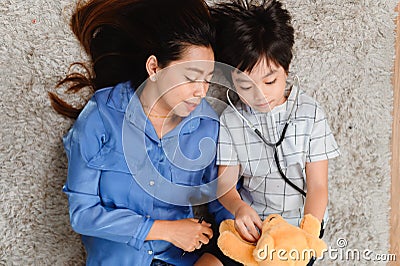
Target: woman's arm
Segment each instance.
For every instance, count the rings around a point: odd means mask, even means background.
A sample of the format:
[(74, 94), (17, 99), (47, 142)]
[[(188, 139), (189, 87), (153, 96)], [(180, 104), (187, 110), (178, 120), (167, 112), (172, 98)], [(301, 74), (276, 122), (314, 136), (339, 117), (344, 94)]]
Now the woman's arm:
[(232, 166), (220, 166), (218, 171), (219, 175), (218, 184), (218, 195), (223, 195), (218, 199), (224, 207), (232, 213), (235, 217), (235, 228), (244, 239), (251, 242), (256, 242), (259, 237), (259, 230), (261, 230), (262, 222), (255, 210), (252, 208), (242, 200), (236, 188), (237, 180), (239, 173), (240, 165), (236, 165)]
[(306, 173), (307, 193), (305, 205), (304, 210), (304, 214), (311, 214), (317, 218), (322, 221), (327, 206), (328, 200), (328, 160), (322, 160), (320, 161), (306, 163)]
[(213, 234), (210, 224), (203, 221), (200, 225), (196, 219), (184, 219), (180, 220), (173, 221), (161, 220), (156, 220), (150, 230), (145, 240), (162, 240), (167, 241), (180, 248), (186, 251), (190, 252), (200, 248), (202, 244), (208, 244), (210, 238), (212, 238)]
[[(130, 209), (105, 207), (101, 198), (99, 185), (102, 174), (101, 166), (96, 167), (88, 165), (99, 153), (108, 137), (108, 134), (104, 127), (95, 96), (94, 96), (85, 107), (80, 116), (76, 121), (73, 127), (64, 138), (64, 144), (68, 160), (68, 175), (63, 190), (68, 195), (71, 226), (76, 232), (83, 235), (93, 236), (106, 239), (117, 242), (125, 243), (138, 249), (142, 246), (154, 220), (145, 216), (141, 215)], [(122, 168), (124, 162), (115, 167)]]

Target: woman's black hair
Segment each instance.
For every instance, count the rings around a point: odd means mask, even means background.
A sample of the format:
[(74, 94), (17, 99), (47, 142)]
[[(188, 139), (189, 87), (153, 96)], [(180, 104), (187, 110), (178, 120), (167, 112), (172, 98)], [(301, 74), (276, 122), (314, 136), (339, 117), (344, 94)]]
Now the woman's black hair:
[[(171, 62), (180, 59), (184, 54), (187, 47), (191, 45), (201, 46), (214, 48), (215, 42), (215, 31), (212, 24), (207, 4), (202, 0), (91, 0), (84, 3), (79, 3), (76, 10), (71, 19), (71, 27), (75, 35), (91, 59), (91, 65), (86, 67), (89, 76), (79, 73), (72, 73), (58, 83), (57, 87), (67, 85), (67, 92), (77, 92), (83, 88), (89, 86), (95, 91), (101, 88), (112, 86), (125, 81), (130, 81), (133, 88), (137, 88), (148, 76), (145, 65), (147, 58), (151, 55), (155, 55), (161, 67), (165, 67)], [(82, 108), (75, 108), (62, 100), (55, 93), (49, 93), (52, 105), (58, 112), (70, 117), (76, 118)]]
[(246, 1), (235, 0), (234, 2), (226, 2), (217, 4), (209, 9), (216, 31), (216, 37), (217, 39), (215, 53), (216, 61), (224, 63), (239, 69), (239, 70), (251, 72), (254, 67), (261, 59), (266, 58), (268, 62), (272, 62), (283, 67), (287, 73), (293, 56), (292, 51), (294, 43), (294, 30), (291, 24), (291, 17), (288, 11), (282, 7), (281, 3), (275, 0), (266, 0), (259, 3), (254, 3)]

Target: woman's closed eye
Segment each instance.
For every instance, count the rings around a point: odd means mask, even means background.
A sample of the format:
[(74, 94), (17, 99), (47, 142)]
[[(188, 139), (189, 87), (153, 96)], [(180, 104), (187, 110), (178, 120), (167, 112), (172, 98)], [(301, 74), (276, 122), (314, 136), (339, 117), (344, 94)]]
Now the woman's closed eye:
[(240, 86), (238, 87), (242, 90), (248, 90), (252, 88), (254, 86)]
[(244, 90), (249, 90), (255, 86), (255, 84), (251, 82), (239, 82), (236, 84), (239, 89)]
[(211, 83), (211, 79), (209, 80), (205, 79), (203, 80), (199, 78), (191, 78), (187, 76), (184, 77), (188, 80), (186, 81), (188, 81), (192, 83), (195, 82), (204, 82), (209, 84)]
[(190, 78), (192, 77), (185, 76), (186, 80), (190, 82), (196, 82), (197, 81), (196, 78)]
[(209, 75), (204, 79), (204, 83), (205, 82), (209, 84), (211, 84), (212, 76), (213, 78), (213, 73)]

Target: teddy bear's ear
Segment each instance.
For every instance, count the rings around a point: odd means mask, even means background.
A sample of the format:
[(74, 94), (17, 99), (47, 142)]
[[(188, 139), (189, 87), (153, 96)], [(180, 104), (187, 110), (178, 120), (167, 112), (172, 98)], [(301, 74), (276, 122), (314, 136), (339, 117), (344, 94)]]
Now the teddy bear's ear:
[(221, 233), (225, 231), (233, 231), (234, 229), (234, 220), (230, 219), (228, 219), (221, 222), (223, 223), (220, 224), (219, 231)]
[(319, 220), (317, 218), (310, 214), (306, 214), (301, 221), (300, 225), (299, 227), (313, 236), (318, 238), (320, 234), (321, 224)]
[(219, 247), (224, 254), (232, 259), (241, 263), (245, 265), (254, 266), (258, 265), (254, 259), (252, 255), (255, 247), (253, 244), (246, 241), (241, 238), (239, 234), (235, 229), (234, 224), (234, 220), (226, 220), (221, 223), (220, 228), (220, 235), (217, 242)]
[(234, 223), (234, 220), (230, 219), (226, 219), (228, 220), (224, 220), (220, 225), (219, 229), (220, 235), (224, 232), (228, 232), (234, 234), (237, 238), (239, 240), (247, 244), (253, 245), (253, 243), (251, 243), (243, 239), (237, 231), (236, 231)]
[(266, 222), (270, 222), (275, 219), (281, 219), (282, 217), (278, 214), (271, 214), (263, 221)]
[(264, 233), (269, 228), (285, 220), (278, 214), (272, 214), (268, 216), (263, 222), (262, 232)]

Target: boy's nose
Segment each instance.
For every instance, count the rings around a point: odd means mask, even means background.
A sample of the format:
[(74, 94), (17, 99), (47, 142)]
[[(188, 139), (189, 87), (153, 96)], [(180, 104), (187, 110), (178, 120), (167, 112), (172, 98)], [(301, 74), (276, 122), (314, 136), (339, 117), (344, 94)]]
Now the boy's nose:
[(264, 93), (262, 89), (257, 87), (255, 90), (254, 100), (255, 99), (257, 101), (265, 101), (263, 100), (267, 99), (267, 95)]

